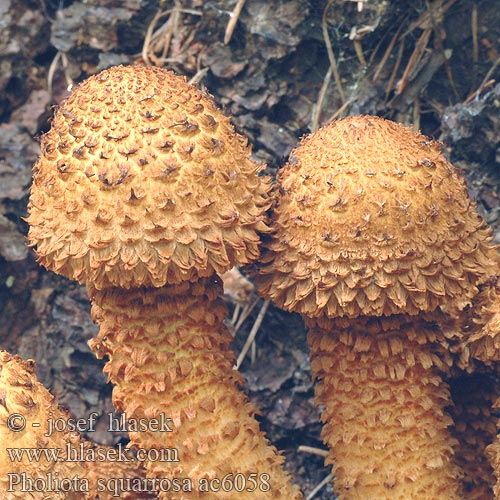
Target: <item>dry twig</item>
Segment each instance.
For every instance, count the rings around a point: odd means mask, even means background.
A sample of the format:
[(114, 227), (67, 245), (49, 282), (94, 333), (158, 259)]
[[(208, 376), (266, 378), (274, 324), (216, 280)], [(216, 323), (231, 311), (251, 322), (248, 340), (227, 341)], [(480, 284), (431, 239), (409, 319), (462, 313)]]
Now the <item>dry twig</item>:
[(345, 100), (345, 95), (337, 65), (336, 59), (334, 53), (330, 37), (329, 38), (327, 19), (328, 12), (331, 6), (335, 0), (329, 0), (324, 10), (322, 20), (322, 30), (332, 71), (338, 90), (342, 102), (346, 101)]
[[(332, 481), (334, 475), (330, 473), (316, 486), (315, 486), (311, 492), (307, 495), (306, 500), (312, 500), (321, 489)], [(300, 452), (304, 452), (325, 457), (327, 457), (329, 453), (328, 451), (320, 448), (312, 447), (304, 445), (300, 445), (296, 450)]]
[(307, 495), (306, 500), (312, 500), (321, 489), (328, 484), (333, 480), (333, 474), (330, 473)]
[(311, 121), (311, 132), (316, 131), (319, 127), (319, 123), (321, 111), (323, 104), (330, 82), (332, 74), (332, 67), (330, 66), (324, 78), (316, 103), (313, 107), (313, 111)]
[(254, 323), (251, 330), (241, 351), (237, 359), (235, 369), (239, 369), (251, 345), (254, 345), (255, 338), (264, 318), (270, 303), (270, 300), (265, 300)]
[[(166, 63), (177, 59), (168, 57), (172, 42), (178, 33), (182, 17), (182, 14), (201, 16), (203, 14), (196, 10), (183, 8), (180, 0), (174, 0), (174, 7), (165, 11), (158, 11), (152, 20), (147, 29), (141, 53), (142, 58), (146, 64), (151, 65), (162, 66)], [(176, 51), (177, 55), (182, 54), (188, 47), (196, 34), (193, 30), (185, 39), (181, 47)], [(168, 18), (158, 29), (157, 26), (160, 20), (168, 15)]]
[(490, 79), (490, 80), (483, 82), (479, 88), (468, 96), (464, 101), (463, 104), (467, 104), (471, 102), (475, 99), (479, 97), (484, 91), (490, 88), (496, 83), (496, 79)]
[(395, 93), (398, 95), (402, 94), (407, 85), (409, 80), (418, 72), (417, 67), (421, 61), (426, 50), (432, 31), (431, 29), (425, 29), (421, 35), (412, 53), (401, 78), (397, 84)]
[(345, 96), (336, 60), (328, 30), (328, 25), (327, 18), (329, 9), (335, 0), (329, 0), (323, 12), (322, 21), (322, 26), (323, 36), (329, 59), (330, 66), (324, 78), (322, 86), (318, 95), (318, 99), (313, 109), (311, 120), (311, 131), (316, 131), (319, 127), (319, 123), (321, 112), (326, 94), (332, 76), (333, 74), (336, 84), (342, 103), (345, 103)]
[(66, 52), (58, 51), (55, 56), (50, 65), (47, 76), (47, 85), (49, 94), (52, 95), (53, 89), (53, 82), (55, 74), (60, 63), (62, 67), (66, 82), (68, 91), (70, 90), (74, 84), (74, 82), (69, 73), (69, 66), (67, 57)]
[(404, 24), (401, 24), (396, 32), (393, 36), (387, 48), (374, 73), (372, 78), (372, 82), (375, 83), (378, 79), (393, 50), (402, 28)]
[(246, 0), (238, 0), (233, 11), (230, 15), (229, 21), (226, 28), (224, 38), (224, 44), (227, 45), (230, 41), (235, 28), (237, 24), (237, 22)]
[(300, 445), (297, 449), (297, 451), (302, 452), (304, 452), (321, 456), (326, 457), (328, 456), (329, 452), (326, 450), (319, 448), (304, 445)]

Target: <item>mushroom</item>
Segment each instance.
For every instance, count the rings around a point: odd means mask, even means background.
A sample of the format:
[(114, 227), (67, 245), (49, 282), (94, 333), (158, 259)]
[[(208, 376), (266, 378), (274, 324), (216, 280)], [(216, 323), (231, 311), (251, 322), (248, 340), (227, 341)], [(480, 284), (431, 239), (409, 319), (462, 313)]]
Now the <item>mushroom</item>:
[(55, 432), (49, 438), (47, 429), (50, 418), (68, 418), (58, 409), (53, 396), (36, 380), (33, 360), (26, 361), (0, 350), (0, 490), (12, 500), (28, 498), (30, 493), (41, 492), (33, 498), (41, 498), (41, 494), (52, 486), (53, 499), (74, 498), (85, 497), (85, 492), (89, 490), (84, 479), (84, 463), (52, 460), (41, 451), (39, 460), (30, 459), (25, 455), (17, 457), (10, 454), (22, 454), (24, 450), (59, 450), (64, 453), (67, 445), (77, 450), (80, 443), (80, 436), (70, 432)]
[(452, 363), (447, 351), (449, 339), (439, 325), (445, 313), (458, 314), (476, 294), (479, 286), (495, 268), (489, 230), (474, 209), (461, 176), (443, 156), (438, 144), (402, 125), (378, 117), (360, 116), (338, 120), (303, 138), (278, 176), (277, 199), (272, 222), (273, 232), (263, 251), (257, 284), (261, 293), (284, 309), (301, 313), (308, 328), (313, 374), (318, 381), (315, 400), (322, 406), (323, 438), (331, 450), (326, 462), (334, 464), (334, 489), (342, 499), (454, 499), (460, 496), (459, 470), (453, 462), (453, 440), (448, 429), (452, 421), (444, 412), (449, 403), (449, 389), (440, 372)]
[[(36, 162), (29, 204), (29, 241), (36, 249), (40, 263), (51, 270), (87, 285), (92, 304), (92, 315), (101, 327), (97, 338), (90, 342), (98, 357), (109, 357), (105, 370), (114, 386), (113, 399), (116, 407), (124, 413), (132, 444), (147, 450), (158, 450), (146, 464), (149, 476), (180, 481), (182, 489), (193, 491), (162, 492), (159, 497), (173, 499), (202, 498), (235, 499), (302, 498), (282, 468), (283, 457), (266, 440), (253, 415), (257, 412), (238, 387), (244, 380), (232, 367), (231, 336), (222, 322), (227, 309), (219, 296), (223, 288), (219, 276), (234, 265), (244, 265), (259, 257), (260, 232), (269, 231), (264, 221), (270, 204), (270, 179), (259, 175), (263, 167), (251, 160), (246, 138), (239, 134), (209, 96), (170, 71), (153, 67), (113, 67), (82, 82), (56, 112), (49, 132), (43, 137), (41, 158)], [(162, 461), (160, 454), (170, 449), (172, 460)], [(146, 428), (138, 429), (136, 424), (142, 421)]]
[[(115, 486), (125, 482), (113, 481), (118, 478), (141, 481), (145, 474), (140, 462), (115, 462), (106, 458), (116, 456), (109, 447), (95, 445), (82, 439), (75, 429), (78, 421), (58, 407), (53, 396), (36, 378), (34, 360), (24, 360), (5, 351), (0, 352), (0, 491), (10, 500), (33, 498), (46, 498), (50, 492), (50, 499), (64, 499), (68, 500), (87, 499), (111, 500), (116, 491)], [(131, 497), (130, 491), (120, 491), (120, 497), (139, 500), (153, 498), (149, 492), (136, 490)], [(94, 455), (102, 458), (99, 462), (89, 459)]]

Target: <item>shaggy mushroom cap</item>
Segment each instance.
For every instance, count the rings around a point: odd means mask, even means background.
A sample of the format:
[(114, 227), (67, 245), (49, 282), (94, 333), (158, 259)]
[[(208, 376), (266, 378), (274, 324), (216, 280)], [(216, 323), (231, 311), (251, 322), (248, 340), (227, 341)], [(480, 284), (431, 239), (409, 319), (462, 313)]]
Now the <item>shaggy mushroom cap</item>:
[(450, 310), (462, 309), (477, 292), (477, 287), (495, 268), (490, 232), (470, 201), (462, 176), (444, 157), (438, 144), (404, 126), (378, 117), (359, 116), (339, 120), (306, 137), (290, 156), (278, 179), (279, 199), (274, 215), (274, 233), (263, 256), (258, 282), (261, 292), (280, 306), (313, 317), (329, 316), (390, 315), (404, 312), (414, 314), (446, 306)]
[(172, 72), (160, 68), (136, 66), (118, 66), (94, 75), (78, 86), (56, 112), (49, 132), (42, 137), (41, 156), (34, 167), (34, 179), (29, 202), (29, 243), (35, 247), (40, 261), (48, 269), (80, 282), (92, 282), (97, 289), (112, 286), (128, 288), (138, 286), (161, 286), (225, 272), (235, 264), (246, 264), (258, 257), (259, 232), (267, 231), (264, 214), (269, 205), (270, 179), (258, 175), (263, 167), (250, 159), (250, 148), (245, 137), (236, 133), (228, 118), (215, 105), (211, 97)]

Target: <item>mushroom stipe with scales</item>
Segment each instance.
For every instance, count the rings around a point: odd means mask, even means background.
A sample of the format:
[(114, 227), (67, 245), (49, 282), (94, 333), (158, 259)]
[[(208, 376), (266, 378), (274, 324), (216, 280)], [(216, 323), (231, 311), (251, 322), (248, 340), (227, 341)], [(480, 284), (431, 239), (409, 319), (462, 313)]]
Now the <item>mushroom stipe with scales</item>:
[(496, 250), (491, 244), (491, 232), (474, 208), (461, 175), (442, 155), (439, 144), (404, 126), (378, 117), (358, 116), (338, 120), (304, 138), (279, 173), (271, 225), (274, 232), (265, 241), (256, 283), (261, 293), (284, 309), (301, 313), (307, 324), (313, 374), (318, 380), (316, 398), (323, 407), (323, 439), (331, 450), (326, 462), (333, 464), (334, 489), (341, 499), (451, 500), (461, 498), (460, 470), (453, 460), (454, 441), (449, 432), (451, 422), (444, 409), (450, 404), (448, 387), (442, 377), (447, 365), (448, 338), (438, 326), (441, 314), (458, 315), (478, 292), (478, 286), (496, 273)]
[[(253, 415), (257, 412), (240, 390), (241, 376), (232, 369), (233, 354), (229, 347), (230, 336), (222, 322), (226, 309), (218, 297), (222, 289), (219, 276), (233, 266), (253, 262), (259, 255), (260, 233), (267, 233), (266, 212), (270, 205), (270, 179), (260, 174), (264, 166), (252, 162), (246, 138), (239, 134), (209, 96), (170, 71), (155, 67), (117, 66), (93, 76), (78, 86), (56, 111), (50, 131), (42, 137), (42, 154), (35, 166), (29, 205), (29, 242), (35, 249), (40, 263), (52, 271), (87, 284), (94, 318), (100, 326), (98, 337), (89, 343), (99, 357), (109, 357), (104, 370), (115, 387), (112, 395), (116, 407), (130, 418), (154, 419), (162, 414), (173, 420), (173, 432), (130, 432), (131, 443), (144, 449), (175, 447), (179, 455), (179, 463), (146, 462), (149, 477), (188, 478), (193, 484), (193, 492), (160, 493), (158, 497), (176, 500), (195, 498), (244, 500), (255, 498), (253, 478), (259, 499), (299, 499), (303, 497), (282, 468), (283, 457), (267, 442)], [(244, 491), (198, 492), (200, 479), (222, 479), (228, 474), (242, 474), (249, 482)]]

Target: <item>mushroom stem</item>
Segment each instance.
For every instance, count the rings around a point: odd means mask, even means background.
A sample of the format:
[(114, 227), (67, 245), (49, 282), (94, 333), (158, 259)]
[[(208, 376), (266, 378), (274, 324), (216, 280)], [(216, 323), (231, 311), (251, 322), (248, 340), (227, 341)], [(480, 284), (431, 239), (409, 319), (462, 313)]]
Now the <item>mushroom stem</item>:
[(438, 372), (447, 366), (437, 349), (445, 340), (437, 327), (419, 318), (400, 315), (386, 318), (360, 317), (355, 319), (305, 320), (309, 330), (308, 340), (310, 344), (313, 374), (318, 379), (316, 403), (325, 407), (322, 413), (323, 428), (322, 436), (331, 451), (325, 462), (334, 465), (334, 488), (340, 499), (455, 499), (460, 498), (458, 475), (459, 471), (453, 460), (453, 447), (455, 443), (447, 428), (453, 423), (444, 410), (450, 403), (449, 389)]
[(256, 411), (238, 387), (243, 381), (241, 375), (231, 367), (235, 358), (230, 348), (231, 336), (222, 322), (227, 309), (218, 294), (222, 291), (220, 280), (210, 279), (158, 288), (89, 290), (93, 316), (100, 326), (99, 336), (90, 343), (99, 357), (108, 356), (109, 360), (104, 369), (115, 386), (113, 396), (115, 406), (126, 415), (126, 419), (170, 419), (171, 431), (155, 432), (153, 428), (142, 432), (129, 431), (131, 442), (139, 448), (172, 451), (168, 455), (179, 460), (170, 463), (154, 460), (145, 463), (149, 477), (176, 479), (192, 485), (192, 493), (167, 493), (169, 500), (193, 498), (216, 499), (298, 499), (302, 497), (281, 467), (284, 458), (268, 442), (254, 417)]

